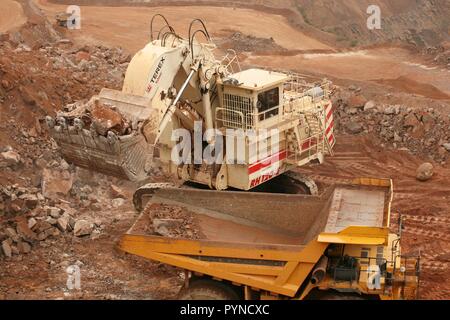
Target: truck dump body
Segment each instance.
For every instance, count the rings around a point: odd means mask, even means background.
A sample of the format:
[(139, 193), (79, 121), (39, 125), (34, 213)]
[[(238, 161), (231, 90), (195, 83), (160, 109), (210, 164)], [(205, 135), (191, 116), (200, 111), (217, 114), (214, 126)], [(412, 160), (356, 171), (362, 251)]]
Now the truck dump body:
[(151, 200), (152, 203), (164, 203), (183, 207), (196, 217), (201, 231), (205, 236), (205, 240), (257, 243), (304, 245), (316, 237), (320, 232), (336, 233), (350, 226), (383, 227), (387, 222), (385, 217), (390, 199), (390, 193), (385, 187), (369, 186), (336, 185), (329, 187), (321, 196), (315, 196), (292, 194), (250, 193), (235, 191), (220, 193), (215, 193), (208, 190), (182, 189), (166, 189), (155, 193)]
[[(368, 179), (361, 179), (352, 183), (332, 186), (319, 196), (262, 193), (230, 192), (219, 193), (207, 190), (169, 188), (157, 190), (149, 200), (149, 204), (129, 232), (122, 237), (119, 247), (124, 251), (173, 265), (184, 269), (290, 297), (294, 297), (324, 253), (330, 243), (343, 243), (383, 245), (387, 243), (390, 205), (392, 195), (390, 180)], [(181, 208), (193, 217), (188, 228), (197, 227), (196, 239), (183, 236), (163, 236), (146, 232), (151, 221), (152, 211), (159, 208), (151, 206), (163, 205)]]

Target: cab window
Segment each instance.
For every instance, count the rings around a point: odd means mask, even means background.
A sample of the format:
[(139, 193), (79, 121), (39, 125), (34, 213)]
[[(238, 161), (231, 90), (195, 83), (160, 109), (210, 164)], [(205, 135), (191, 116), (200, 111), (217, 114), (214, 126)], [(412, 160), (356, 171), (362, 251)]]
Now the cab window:
[(257, 105), (260, 121), (269, 118), (278, 114), (280, 108), (276, 108), (279, 104), (279, 88), (278, 87), (262, 92), (258, 94), (258, 100)]

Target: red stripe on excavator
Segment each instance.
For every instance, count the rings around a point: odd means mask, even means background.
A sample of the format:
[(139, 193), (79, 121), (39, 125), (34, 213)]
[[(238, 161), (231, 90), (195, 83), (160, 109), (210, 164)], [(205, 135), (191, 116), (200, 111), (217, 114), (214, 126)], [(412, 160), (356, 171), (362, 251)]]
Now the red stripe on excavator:
[(333, 129), (334, 125), (334, 122), (333, 119), (327, 128), (326, 130), (326, 134), (327, 136), (329, 132)]
[(334, 140), (334, 135), (332, 134), (328, 139), (329, 143), (332, 144)]
[(302, 151), (311, 147), (317, 144), (317, 139), (309, 138), (311, 139), (309, 139), (305, 142), (303, 143), (301, 147)]
[(248, 169), (248, 173), (251, 174), (256, 172), (277, 162), (285, 159), (287, 155), (287, 151), (283, 150), (260, 161), (251, 165)]
[(333, 113), (333, 109), (332, 106), (329, 110), (329, 112), (327, 107), (326, 111), (327, 110), (326, 120), (327, 120), (331, 119), (329, 118), (332, 117)]

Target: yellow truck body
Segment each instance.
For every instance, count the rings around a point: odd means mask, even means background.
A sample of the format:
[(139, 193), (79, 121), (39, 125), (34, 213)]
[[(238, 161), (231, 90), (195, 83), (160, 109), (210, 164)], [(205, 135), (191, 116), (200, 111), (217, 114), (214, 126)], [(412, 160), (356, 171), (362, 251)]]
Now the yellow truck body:
[(242, 298), (277, 299), (306, 299), (312, 291), (351, 293), (366, 297), (374, 297), (382, 299), (413, 299), (417, 296), (419, 280), (419, 261), (417, 257), (402, 257), (398, 236), (389, 230), (392, 194), (392, 180), (385, 179), (361, 178), (328, 187), (320, 196), (289, 194), (253, 193), (228, 191), (224, 192), (170, 188), (157, 189), (150, 199), (138, 199), (153, 204), (180, 205), (191, 211), (198, 220), (204, 234), (205, 239), (183, 239), (144, 234), (138, 226), (148, 220), (148, 211), (144, 212), (134, 225), (120, 240), (119, 247), (122, 251), (177, 267), (186, 271), (185, 290), (196, 279), (207, 278), (224, 283), (237, 290)]

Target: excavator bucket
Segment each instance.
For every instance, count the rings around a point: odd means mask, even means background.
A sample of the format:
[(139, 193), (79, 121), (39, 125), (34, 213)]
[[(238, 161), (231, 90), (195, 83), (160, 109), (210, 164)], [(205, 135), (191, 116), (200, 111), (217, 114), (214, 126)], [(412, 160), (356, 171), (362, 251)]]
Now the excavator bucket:
[(47, 117), (47, 123), (50, 133), (60, 147), (62, 155), (68, 162), (84, 168), (125, 179), (133, 181), (139, 181), (145, 179), (152, 162), (154, 137), (152, 131), (155, 125), (152, 120), (156, 120), (155, 109), (151, 108), (150, 99), (140, 96), (133, 95), (110, 89), (103, 89), (98, 96), (94, 96), (88, 103), (76, 103), (65, 107), (64, 111), (58, 113), (56, 118)]

